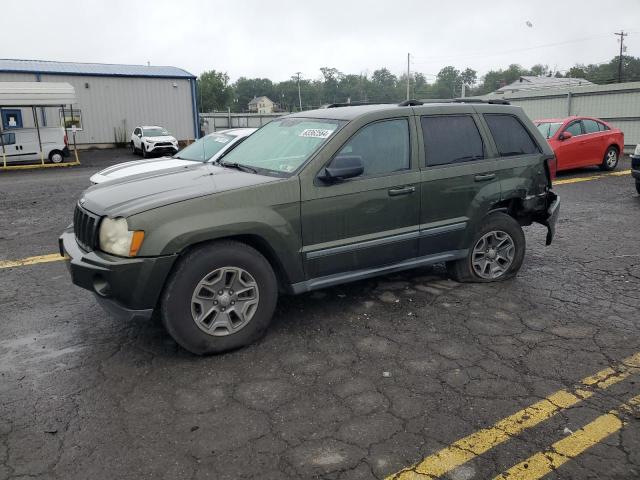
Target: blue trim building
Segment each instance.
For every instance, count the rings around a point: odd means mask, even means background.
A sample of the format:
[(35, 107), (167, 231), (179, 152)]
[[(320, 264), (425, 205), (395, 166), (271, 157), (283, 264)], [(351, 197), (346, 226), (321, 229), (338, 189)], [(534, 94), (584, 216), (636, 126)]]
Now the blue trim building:
[[(78, 130), (78, 143), (86, 145), (107, 145), (115, 142), (120, 130), (128, 132), (138, 125), (158, 124), (167, 127), (178, 139), (188, 141), (199, 137), (199, 121), (196, 98), (196, 76), (180, 68), (168, 66), (125, 65), (113, 64), (60, 62), (52, 61), (9, 59), (0, 59), (0, 81), (65, 81), (74, 86), (78, 100), (73, 121), (82, 125)], [(42, 122), (52, 126), (61, 123), (60, 112), (47, 108), (41, 111)]]

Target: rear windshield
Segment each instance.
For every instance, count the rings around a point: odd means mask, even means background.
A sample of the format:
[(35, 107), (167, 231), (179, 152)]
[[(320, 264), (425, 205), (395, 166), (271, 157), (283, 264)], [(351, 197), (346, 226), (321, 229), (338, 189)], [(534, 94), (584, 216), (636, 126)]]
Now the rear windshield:
[(258, 130), (224, 157), (224, 163), (235, 163), (284, 175), (295, 171), (322, 145), (323, 145), (344, 122), (326, 119), (302, 118), (282, 118), (271, 122)]
[(552, 137), (558, 130), (561, 127), (562, 123), (550, 122), (542, 122), (536, 124), (538, 129), (543, 136), (548, 139)]
[(205, 136), (182, 150), (173, 157), (176, 158), (186, 160), (205, 162), (209, 160), (226, 147), (229, 146), (235, 137), (220, 133), (216, 133)]

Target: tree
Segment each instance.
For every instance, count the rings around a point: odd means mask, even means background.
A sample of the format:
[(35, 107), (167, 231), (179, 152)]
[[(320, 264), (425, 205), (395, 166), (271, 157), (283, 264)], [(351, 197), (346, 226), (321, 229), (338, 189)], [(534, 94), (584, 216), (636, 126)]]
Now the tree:
[(470, 68), (466, 68), (465, 70), (461, 72), (460, 76), (463, 82), (467, 85), (471, 87), (472, 87), (476, 84), (477, 80), (477, 71), (474, 70)]
[(197, 80), (197, 90), (198, 92), (197, 99), (199, 111), (206, 112), (225, 109), (231, 104), (233, 91), (229, 84), (229, 76), (225, 73), (212, 70), (203, 72)]

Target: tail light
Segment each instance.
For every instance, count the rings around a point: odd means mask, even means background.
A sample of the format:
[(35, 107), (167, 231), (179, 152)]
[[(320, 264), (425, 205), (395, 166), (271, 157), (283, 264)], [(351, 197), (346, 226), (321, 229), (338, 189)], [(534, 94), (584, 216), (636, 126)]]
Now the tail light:
[(549, 174), (549, 179), (550, 181), (555, 179), (556, 178), (557, 170), (557, 159), (554, 154), (551, 158), (547, 159), (547, 167)]

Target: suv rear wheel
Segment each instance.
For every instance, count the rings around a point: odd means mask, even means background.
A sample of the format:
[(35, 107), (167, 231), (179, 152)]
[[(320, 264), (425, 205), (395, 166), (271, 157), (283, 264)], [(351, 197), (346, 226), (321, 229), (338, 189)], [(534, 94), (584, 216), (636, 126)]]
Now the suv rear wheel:
[(490, 282), (506, 280), (516, 275), (523, 262), (526, 246), (524, 234), (518, 222), (508, 215), (501, 213), (495, 213), (488, 215), (476, 233), (466, 258), (447, 263), (447, 269), (452, 278), (460, 282)]
[(638, 194), (640, 194), (640, 181), (636, 181), (636, 189)]
[(195, 249), (182, 258), (169, 280), (161, 298), (161, 316), (163, 324), (171, 336), (186, 350), (198, 355), (224, 352), (250, 344), (263, 334), (271, 320), (277, 301), (277, 279), (269, 263), (258, 251), (243, 243), (232, 241), (220, 241)]

